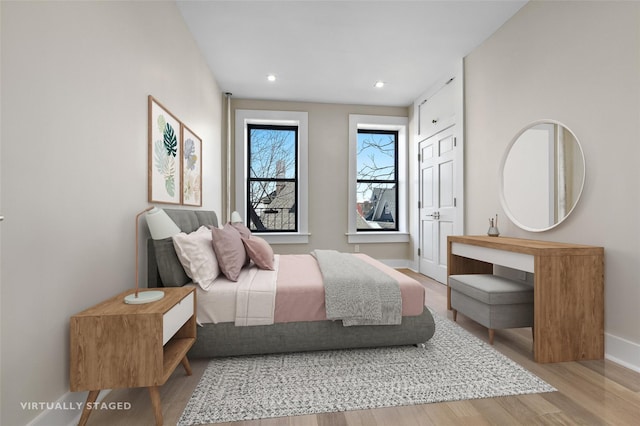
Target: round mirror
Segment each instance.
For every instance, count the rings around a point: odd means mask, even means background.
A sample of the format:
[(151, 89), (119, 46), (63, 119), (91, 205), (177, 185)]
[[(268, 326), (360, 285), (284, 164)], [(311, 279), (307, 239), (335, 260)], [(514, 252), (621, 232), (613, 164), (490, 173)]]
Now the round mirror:
[(585, 162), (582, 149), (574, 133), (561, 123), (551, 120), (541, 120), (528, 125), (517, 134), (510, 143), (502, 160), (501, 170), (500, 199), (506, 214), (518, 227), (529, 231), (538, 232), (550, 229), (561, 223), (575, 208), (583, 189), (585, 174)]

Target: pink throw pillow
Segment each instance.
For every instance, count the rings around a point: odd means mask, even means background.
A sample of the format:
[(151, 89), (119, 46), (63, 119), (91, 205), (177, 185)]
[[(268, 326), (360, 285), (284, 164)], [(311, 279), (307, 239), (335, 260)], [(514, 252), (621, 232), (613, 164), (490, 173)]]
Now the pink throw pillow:
[(251, 231), (244, 223), (240, 222), (235, 222), (237, 223), (231, 223), (231, 227), (232, 226), (239, 232), (241, 236), (245, 238), (249, 238), (252, 234)]
[(212, 245), (222, 273), (231, 281), (237, 281), (242, 268), (247, 260), (246, 253), (241, 238), (240, 233), (228, 223), (222, 229), (215, 227), (211, 227), (212, 235)]
[(259, 269), (274, 270), (274, 253), (267, 241), (262, 238), (253, 235), (248, 238), (242, 237), (242, 242), (250, 259), (255, 263)]

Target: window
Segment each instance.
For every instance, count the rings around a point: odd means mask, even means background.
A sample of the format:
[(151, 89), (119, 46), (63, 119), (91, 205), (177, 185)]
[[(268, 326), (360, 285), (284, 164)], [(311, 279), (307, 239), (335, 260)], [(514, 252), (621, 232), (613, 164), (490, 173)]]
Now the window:
[(397, 188), (398, 184), (397, 163), (398, 131), (389, 130), (357, 129), (357, 150), (356, 154), (357, 174), (356, 184), (357, 204), (357, 231), (398, 231), (397, 217), (398, 195)]
[(298, 126), (250, 124), (247, 127), (248, 135), (247, 150), (248, 154), (247, 187), (247, 209), (246, 216), (249, 228), (253, 231), (268, 232), (297, 232), (297, 164)]
[(407, 135), (408, 121), (407, 117), (349, 115), (349, 180), (348, 243), (409, 242), (407, 202)]
[(270, 243), (308, 243), (308, 125), (308, 117), (306, 112), (254, 110), (236, 110), (235, 134), (236, 146), (236, 185), (235, 210), (243, 213), (243, 219), (252, 232), (259, 234)]

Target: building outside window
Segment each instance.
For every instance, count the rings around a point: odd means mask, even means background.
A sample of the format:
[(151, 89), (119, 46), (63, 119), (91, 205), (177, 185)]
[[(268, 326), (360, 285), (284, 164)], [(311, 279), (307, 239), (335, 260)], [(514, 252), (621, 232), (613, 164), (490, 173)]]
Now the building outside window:
[(357, 176), (356, 184), (357, 204), (357, 231), (398, 231), (397, 215), (398, 195), (398, 131), (360, 128), (357, 132), (357, 145), (356, 158)]
[(370, 243), (396, 243), (409, 241), (408, 222), (408, 197), (409, 189), (407, 184), (408, 166), (407, 152), (408, 142), (408, 117), (349, 114), (349, 177), (347, 242), (351, 244)]
[(298, 178), (298, 126), (255, 124), (248, 124), (247, 129), (247, 151), (248, 155), (247, 184), (247, 221), (251, 230), (261, 232), (296, 232), (298, 228), (297, 196)]
[(245, 224), (254, 232), (271, 244), (308, 244), (309, 238), (308, 203), (309, 199), (308, 152), (308, 113), (299, 111), (249, 110), (238, 109), (235, 113), (235, 210), (240, 212)]

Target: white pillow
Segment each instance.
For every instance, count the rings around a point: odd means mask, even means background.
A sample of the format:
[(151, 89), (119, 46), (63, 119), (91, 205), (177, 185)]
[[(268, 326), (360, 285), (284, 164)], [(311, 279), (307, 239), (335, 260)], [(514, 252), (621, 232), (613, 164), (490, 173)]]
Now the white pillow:
[(204, 226), (189, 234), (182, 232), (172, 237), (175, 250), (178, 257), (187, 275), (205, 291), (210, 290), (214, 281), (221, 272), (212, 244), (212, 235), (211, 230)]

